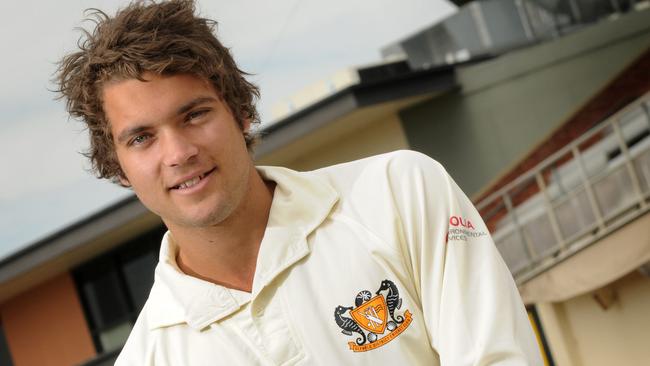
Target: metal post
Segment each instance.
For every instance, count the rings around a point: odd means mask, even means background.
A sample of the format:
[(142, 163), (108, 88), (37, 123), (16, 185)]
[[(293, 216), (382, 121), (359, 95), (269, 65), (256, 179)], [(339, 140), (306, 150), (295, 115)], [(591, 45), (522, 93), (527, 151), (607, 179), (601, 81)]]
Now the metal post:
[(648, 102), (647, 100), (641, 103), (642, 110), (643, 110), (646, 117), (646, 122), (648, 123), (648, 127), (650, 130), (650, 108), (648, 104)]
[(529, 260), (531, 264), (535, 261), (538, 256), (530, 241), (527, 237), (520, 224), (516, 213), (514, 207), (510, 198), (505, 191), (502, 197), (508, 212), (512, 219), (513, 223), (517, 229), (520, 239), (524, 245), (525, 250)]
[(579, 166), (579, 170), (582, 181), (586, 191), (589, 202), (597, 222), (599, 229), (603, 231), (605, 230), (605, 226), (603, 216), (601, 211), (598, 205), (591, 183), (588, 179), (585, 166), (582, 160), (581, 155), (577, 146), (573, 146), (572, 151), (574, 158)]
[(535, 37), (530, 18), (527, 11), (526, 4), (521, 0), (515, 0), (515, 5), (527, 39), (531, 41), (535, 40)]
[(625, 158), (625, 163), (639, 203), (641, 209), (646, 208), (647, 204), (645, 201), (643, 193), (641, 187), (639, 178), (634, 167), (632, 158), (629, 152), (627, 145), (620, 127), (620, 123), (618, 119), (615, 119), (611, 122), (614, 129), (621, 151)]
[[(649, 100), (650, 99), (646, 98), (647, 99), (641, 102), (641, 107), (644, 113), (646, 118), (646, 122), (648, 125), (648, 130), (650, 130), (650, 109)], [(650, 172), (647, 165), (642, 165), (643, 173), (643, 175), (648, 185), (650, 186)]]
[(485, 50), (491, 49), (493, 45), (492, 39), (488, 30), (484, 16), (482, 11), (480, 2), (474, 1), (468, 5), (469, 10), (477, 28), (478, 34), (482, 44)]
[(574, 24), (579, 23), (581, 23), (582, 19), (582, 15), (577, 2), (575, 1), (577, 0), (568, 0), (573, 18), (574, 20)]
[(558, 246), (562, 249), (566, 249), (566, 244), (562, 236), (558, 221), (549, 196), (546, 189), (547, 188), (540, 170), (536, 174), (537, 183), (543, 195), (547, 213), (551, 226), (554, 235)]

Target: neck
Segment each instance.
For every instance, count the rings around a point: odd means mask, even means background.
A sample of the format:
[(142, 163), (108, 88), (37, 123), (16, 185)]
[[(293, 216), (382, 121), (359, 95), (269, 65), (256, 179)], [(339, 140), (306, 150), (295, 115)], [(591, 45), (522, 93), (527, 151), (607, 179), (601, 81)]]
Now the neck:
[(272, 202), (274, 183), (264, 181), (255, 169), (251, 167), (251, 174), (248, 191), (241, 203), (226, 220), (214, 226), (202, 227), (174, 227), (168, 226), (174, 240), (180, 249), (176, 259), (179, 268), (186, 274), (230, 288), (251, 292), (259, 249), (266, 227)]

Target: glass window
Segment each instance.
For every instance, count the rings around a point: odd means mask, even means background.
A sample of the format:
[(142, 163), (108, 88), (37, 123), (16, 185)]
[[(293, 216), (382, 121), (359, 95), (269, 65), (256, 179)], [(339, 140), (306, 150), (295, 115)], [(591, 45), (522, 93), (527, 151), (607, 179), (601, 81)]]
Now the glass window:
[(164, 231), (164, 227), (158, 227), (127, 242), (115, 249), (80, 266), (73, 271), (74, 277), (88, 323), (97, 351), (100, 355), (117, 350), (124, 344), (137, 317), (147, 299), (151, 287), (153, 283), (154, 271), (157, 261), (161, 238)]
[(139, 312), (142, 308), (147, 298), (154, 279), (154, 270), (158, 260), (157, 253), (148, 252), (137, 257), (132, 258), (124, 263), (122, 267), (129, 294), (133, 302), (134, 308)]
[(11, 357), (6, 339), (4, 332), (4, 331), (1, 326), (0, 329), (0, 365), (12, 366), (13, 362)]
[(129, 335), (132, 328), (132, 324), (128, 321), (125, 321), (121, 323), (103, 330), (99, 333), (99, 337), (102, 347), (105, 352), (115, 350), (122, 347), (126, 341)]
[(81, 285), (83, 296), (86, 299), (87, 309), (94, 325), (100, 328), (110, 327), (125, 320), (128, 320), (130, 310), (121, 285), (119, 275), (117, 269), (110, 261), (102, 261), (99, 263), (93, 263), (92, 267), (87, 268), (83, 271)]

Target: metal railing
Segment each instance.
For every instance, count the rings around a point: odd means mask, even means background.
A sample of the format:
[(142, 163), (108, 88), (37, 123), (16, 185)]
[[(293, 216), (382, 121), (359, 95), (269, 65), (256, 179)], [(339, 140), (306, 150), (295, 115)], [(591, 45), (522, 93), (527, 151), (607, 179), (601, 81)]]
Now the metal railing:
[(518, 283), (523, 283), (641, 215), (649, 210), (648, 200), (650, 196), (650, 92), (617, 112), (546, 159), (535, 167), (478, 203), (477, 207), (491, 232), (497, 247)]

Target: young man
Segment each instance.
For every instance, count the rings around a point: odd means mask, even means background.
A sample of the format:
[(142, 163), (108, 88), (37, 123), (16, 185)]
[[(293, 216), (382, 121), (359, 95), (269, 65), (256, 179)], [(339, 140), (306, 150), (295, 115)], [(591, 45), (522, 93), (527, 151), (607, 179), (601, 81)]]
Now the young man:
[(274, 167), (255, 167), (250, 156), (250, 126), (258, 120), (253, 102), (258, 90), (244, 79), (228, 52), (213, 35), (213, 22), (196, 17), (192, 1), (171, 1), (158, 4), (134, 3), (111, 18), (100, 13), (93, 33), (88, 34), (79, 51), (62, 59), (59, 73), (60, 91), (67, 100), (68, 111), (88, 124), (91, 140), (90, 158), (98, 175), (132, 188), (144, 205), (160, 216), (170, 231), (164, 236), (152, 291), (116, 364), (121, 365), (496, 365), (541, 365), (535, 340), (512, 278), (500, 258), (478, 213), (440, 165), (423, 155), (411, 152), (397, 152), (306, 173)]

